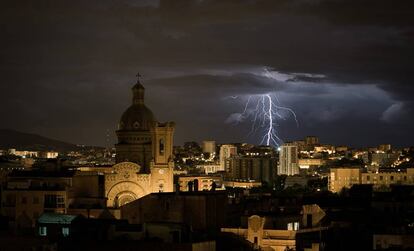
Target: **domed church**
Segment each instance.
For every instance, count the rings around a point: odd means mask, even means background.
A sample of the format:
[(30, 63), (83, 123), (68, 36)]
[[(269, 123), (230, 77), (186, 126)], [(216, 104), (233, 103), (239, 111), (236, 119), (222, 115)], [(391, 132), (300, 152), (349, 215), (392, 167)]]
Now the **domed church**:
[(116, 132), (119, 142), (115, 145), (116, 149), (116, 163), (113, 167), (113, 172), (105, 174), (105, 192), (107, 200), (107, 206), (116, 208), (137, 199), (150, 193), (159, 192), (173, 192), (173, 170), (174, 166), (173, 157), (173, 135), (175, 126), (174, 122), (159, 123), (150, 109), (145, 105), (144, 100), (145, 89), (138, 78), (137, 82), (132, 88), (132, 104), (122, 115)]

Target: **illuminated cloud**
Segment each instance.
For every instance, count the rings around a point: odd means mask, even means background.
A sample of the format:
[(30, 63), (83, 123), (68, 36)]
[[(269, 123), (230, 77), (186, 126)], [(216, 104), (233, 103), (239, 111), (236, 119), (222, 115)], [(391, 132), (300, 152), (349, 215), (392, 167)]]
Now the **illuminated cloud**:
[(397, 124), (402, 122), (408, 119), (409, 113), (407, 106), (407, 105), (402, 102), (397, 102), (399, 103), (395, 103), (390, 106), (382, 113), (381, 118), (382, 121), (392, 124)]

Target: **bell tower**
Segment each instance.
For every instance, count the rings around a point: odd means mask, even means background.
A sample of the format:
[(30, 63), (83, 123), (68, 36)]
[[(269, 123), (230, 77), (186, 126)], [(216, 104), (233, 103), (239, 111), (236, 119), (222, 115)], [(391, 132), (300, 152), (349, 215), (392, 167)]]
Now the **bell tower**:
[(167, 167), (169, 162), (173, 160), (173, 135), (175, 127), (175, 122), (167, 122), (165, 123), (157, 123), (152, 132), (153, 152), (154, 160), (154, 164), (158, 166), (163, 166)]
[(155, 123), (155, 126), (151, 129), (152, 141), (152, 154), (153, 158), (151, 162), (151, 184), (153, 192), (173, 192), (173, 169), (174, 165), (173, 154), (173, 137), (175, 126), (175, 122), (167, 122), (165, 123)]

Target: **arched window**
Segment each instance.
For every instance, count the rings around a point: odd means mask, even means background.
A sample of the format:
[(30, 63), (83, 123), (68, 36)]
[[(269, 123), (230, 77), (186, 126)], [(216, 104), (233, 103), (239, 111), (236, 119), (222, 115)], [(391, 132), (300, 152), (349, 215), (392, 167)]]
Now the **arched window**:
[(165, 149), (164, 143), (164, 139), (160, 139), (159, 142), (159, 154), (162, 155), (164, 154), (164, 147)]

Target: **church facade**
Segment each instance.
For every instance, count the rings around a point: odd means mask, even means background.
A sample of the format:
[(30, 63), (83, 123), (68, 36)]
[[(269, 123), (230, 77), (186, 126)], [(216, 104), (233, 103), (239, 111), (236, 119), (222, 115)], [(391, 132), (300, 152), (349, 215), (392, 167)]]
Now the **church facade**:
[(139, 198), (151, 193), (166, 192), (172, 192), (174, 188), (173, 181), (173, 170), (174, 166), (173, 157), (173, 137), (175, 126), (175, 122), (158, 123), (151, 110), (145, 105), (144, 100), (145, 89), (138, 79), (137, 83), (133, 86), (132, 91), (133, 97), (131, 106), (122, 114), (116, 133), (118, 138), (118, 142), (115, 146), (116, 150), (116, 163), (113, 167), (113, 172), (105, 174), (105, 193), (107, 200), (107, 207), (112, 208), (117, 208)]

